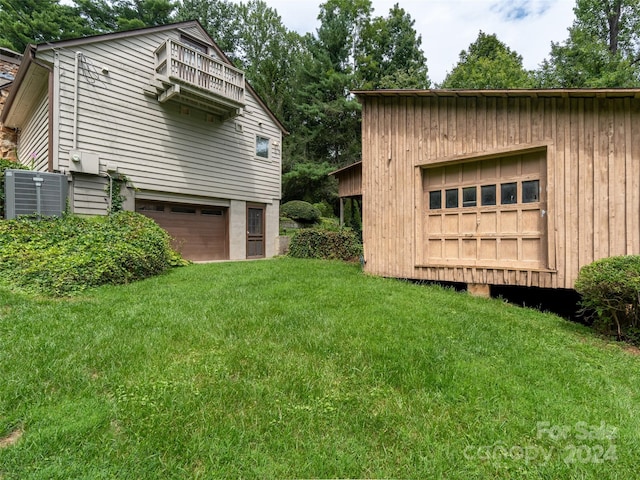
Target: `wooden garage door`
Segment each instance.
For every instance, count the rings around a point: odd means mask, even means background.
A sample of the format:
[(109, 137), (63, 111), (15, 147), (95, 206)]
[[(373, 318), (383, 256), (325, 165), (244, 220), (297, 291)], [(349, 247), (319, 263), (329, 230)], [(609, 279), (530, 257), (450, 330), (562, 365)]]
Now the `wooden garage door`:
[(136, 211), (153, 219), (171, 235), (174, 248), (180, 252), (184, 258), (194, 261), (219, 260), (228, 259), (227, 209), (223, 207), (181, 204), (138, 200), (136, 204)]
[(429, 264), (483, 267), (542, 269), (547, 268), (546, 231), (546, 151), (426, 169), (423, 173), (423, 180), (425, 213), (424, 232), (426, 255)]

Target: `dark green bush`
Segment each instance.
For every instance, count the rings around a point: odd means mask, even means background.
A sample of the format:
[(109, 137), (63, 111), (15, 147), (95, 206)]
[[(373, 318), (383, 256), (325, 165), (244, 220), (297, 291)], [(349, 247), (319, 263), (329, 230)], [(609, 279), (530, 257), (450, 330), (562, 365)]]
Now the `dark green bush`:
[(594, 327), (605, 334), (615, 334), (619, 339), (630, 340), (636, 344), (640, 337), (640, 255), (620, 256), (601, 259), (581, 268), (575, 287), (578, 292), (582, 297), (581, 303), (585, 310), (595, 316), (594, 321)]
[(289, 255), (298, 258), (337, 259), (347, 261), (358, 261), (362, 252), (362, 247), (355, 233), (348, 229), (344, 229), (337, 231), (331, 231), (316, 229), (301, 229), (294, 234), (289, 247)]
[(294, 200), (283, 204), (280, 208), (280, 215), (294, 220), (301, 223), (311, 224), (315, 223), (319, 220), (321, 215), (320, 211), (308, 202), (298, 200)]
[(320, 213), (321, 217), (332, 218), (336, 218), (333, 208), (326, 200), (316, 203), (312, 204)]
[(0, 219), (4, 219), (5, 195), (5, 186), (4, 177), (6, 169), (29, 169), (23, 165), (13, 161), (4, 158), (0, 158)]
[(67, 295), (94, 286), (106, 284), (122, 284), (159, 274), (169, 268), (184, 263), (178, 254), (171, 248), (169, 235), (151, 219), (132, 212), (120, 212), (111, 216), (99, 217), (80, 217), (69, 215), (58, 218), (47, 218), (40, 220), (30, 217), (0, 222), (0, 279), (3, 283), (29, 291), (47, 295)]

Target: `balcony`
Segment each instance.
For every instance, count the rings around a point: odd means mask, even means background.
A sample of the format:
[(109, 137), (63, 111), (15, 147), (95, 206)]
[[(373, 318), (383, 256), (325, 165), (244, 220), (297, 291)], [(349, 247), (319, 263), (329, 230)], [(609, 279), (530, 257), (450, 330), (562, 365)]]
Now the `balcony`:
[(245, 107), (245, 79), (242, 71), (222, 61), (201, 52), (191, 47), (173, 40), (167, 40), (155, 50), (156, 63), (154, 88), (158, 99), (161, 103), (175, 101), (181, 104), (188, 105), (225, 118), (230, 118), (238, 114), (241, 108)]

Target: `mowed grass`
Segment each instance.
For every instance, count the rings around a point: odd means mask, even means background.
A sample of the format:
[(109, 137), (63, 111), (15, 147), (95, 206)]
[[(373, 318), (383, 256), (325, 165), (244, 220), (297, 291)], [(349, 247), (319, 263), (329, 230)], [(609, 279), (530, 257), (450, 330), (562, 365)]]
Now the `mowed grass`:
[(640, 448), (640, 357), (621, 346), (597, 338), (588, 330), (554, 316), (442, 289), (364, 275), (356, 265), (284, 258), (266, 261), (193, 265), (130, 286), (102, 287), (72, 299), (37, 299), (0, 290), (0, 479), (217, 478), (636, 478)]

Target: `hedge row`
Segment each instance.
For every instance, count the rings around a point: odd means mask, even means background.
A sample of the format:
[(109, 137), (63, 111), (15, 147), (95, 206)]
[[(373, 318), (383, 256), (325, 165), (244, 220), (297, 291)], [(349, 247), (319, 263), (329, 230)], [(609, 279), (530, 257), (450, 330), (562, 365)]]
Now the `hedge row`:
[(280, 216), (294, 220), (301, 223), (311, 224), (319, 221), (321, 213), (315, 206), (307, 202), (299, 200), (294, 200), (283, 204), (280, 208)]
[(362, 247), (356, 234), (351, 229), (342, 229), (338, 231), (331, 231), (316, 229), (301, 229), (294, 234), (289, 247), (289, 255), (298, 258), (337, 259), (347, 261), (358, 261), (362, 253)]
[(576, 290), (582, 297), (581, 302), (586, 312), (590, 312), (594, 317), (594, 328), (605, 334), (617, 336), (621, 340), (627, 340), (640, 345), (640, 256), (635, 255), (603, 258), (581, 268), (575, 286)]
[(0, 281), (10, 286), (45, 295), (68, 295), (95, 286), (106, 284), (123, 284), (158, 274), (173, 266), (185, 263), (171, 247), (169, 235), (152, 220), (133, 212), (120, 212), (111, 216), (99, 217), (80, 217), (69, 215), (58, 218), (47, 218), (40, 220), (30, 217), (25, 217), (14, 220), (0, 221)]

